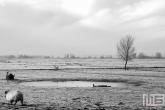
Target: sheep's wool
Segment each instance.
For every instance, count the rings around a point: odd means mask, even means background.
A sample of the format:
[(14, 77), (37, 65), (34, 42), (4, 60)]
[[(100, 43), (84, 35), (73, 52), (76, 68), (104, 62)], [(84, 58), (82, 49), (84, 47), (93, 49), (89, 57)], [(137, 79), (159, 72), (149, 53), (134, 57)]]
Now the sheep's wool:
[(22, 99), (23, 98), (23, 94), (19, 91), (10, 91), (6, 94), (6, 98), (8, 101), (12, 101), (10, 100), (16, 101), (17, 99), (17, 101)]

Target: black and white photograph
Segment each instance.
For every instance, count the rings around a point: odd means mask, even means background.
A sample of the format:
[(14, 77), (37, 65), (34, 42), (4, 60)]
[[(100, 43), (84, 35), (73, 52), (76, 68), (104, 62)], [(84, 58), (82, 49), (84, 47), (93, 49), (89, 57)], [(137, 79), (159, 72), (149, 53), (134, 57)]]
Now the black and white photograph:
[(0, 110), (165, 110), (165, 0), (0, 0)]

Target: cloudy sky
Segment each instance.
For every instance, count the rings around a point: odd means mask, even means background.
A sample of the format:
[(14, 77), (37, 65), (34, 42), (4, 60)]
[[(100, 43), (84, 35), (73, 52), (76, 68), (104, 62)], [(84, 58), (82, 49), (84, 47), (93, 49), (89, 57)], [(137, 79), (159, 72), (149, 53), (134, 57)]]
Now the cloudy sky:
[(153, 55), (157, 52), (161, 52), (165, 56), (165, 0), (0, 0), (0, 55), (16, 54), (45, 55), (64, 56), (64, 54), (69, 53), (73, 53), (76, 55), (116, 55), (116, 46), (120, 39), (128, 35), (132, 35), (135, 39), (134, 45), (137, 53), (142, 52), (146, 53), (148, 55)]

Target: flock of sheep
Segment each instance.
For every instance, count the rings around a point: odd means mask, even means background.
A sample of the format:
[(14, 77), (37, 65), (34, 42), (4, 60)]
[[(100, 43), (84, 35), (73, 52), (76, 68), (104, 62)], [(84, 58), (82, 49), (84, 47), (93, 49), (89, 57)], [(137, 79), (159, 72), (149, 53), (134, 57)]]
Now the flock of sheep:
[[(23, 93), (21, 91), (13, 90), (8, 90), (6, 91), (5, 92), (5, 96), (7, 100), (8, 101), (12, 104), (14, 101), (14, 107), (19, 100), (23, 106)], [(14, 76), (11, 72), (10, 75), (8, 71), (6, 74), (6, 80), (14, 80), (15, 74)]]

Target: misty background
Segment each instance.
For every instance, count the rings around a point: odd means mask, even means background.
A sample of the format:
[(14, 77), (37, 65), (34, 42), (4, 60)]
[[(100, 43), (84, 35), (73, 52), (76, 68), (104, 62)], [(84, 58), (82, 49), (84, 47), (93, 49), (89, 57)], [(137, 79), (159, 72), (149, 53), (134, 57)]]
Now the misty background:
[(136, 49), (136, 53), (143, 52), (148, 55), (155, 55), (156, 52), (161, 52), (164, 57), (165, 55), (165, 50), (164, 52), (165, 42), (165, 0), (0, 0), (0, 55), (12, 55), (10, 54), (18, 55), (22, 54), (35, 55), (49, 55), (65, 57), (63, 56), (68, 53), (72, 53), (78, 56), (91, 55), (109, 55), (116, 56), (116, 47), (121, 38), (127, 36), (125, 35), (130, 35), (135, 38), (134, 46)]

